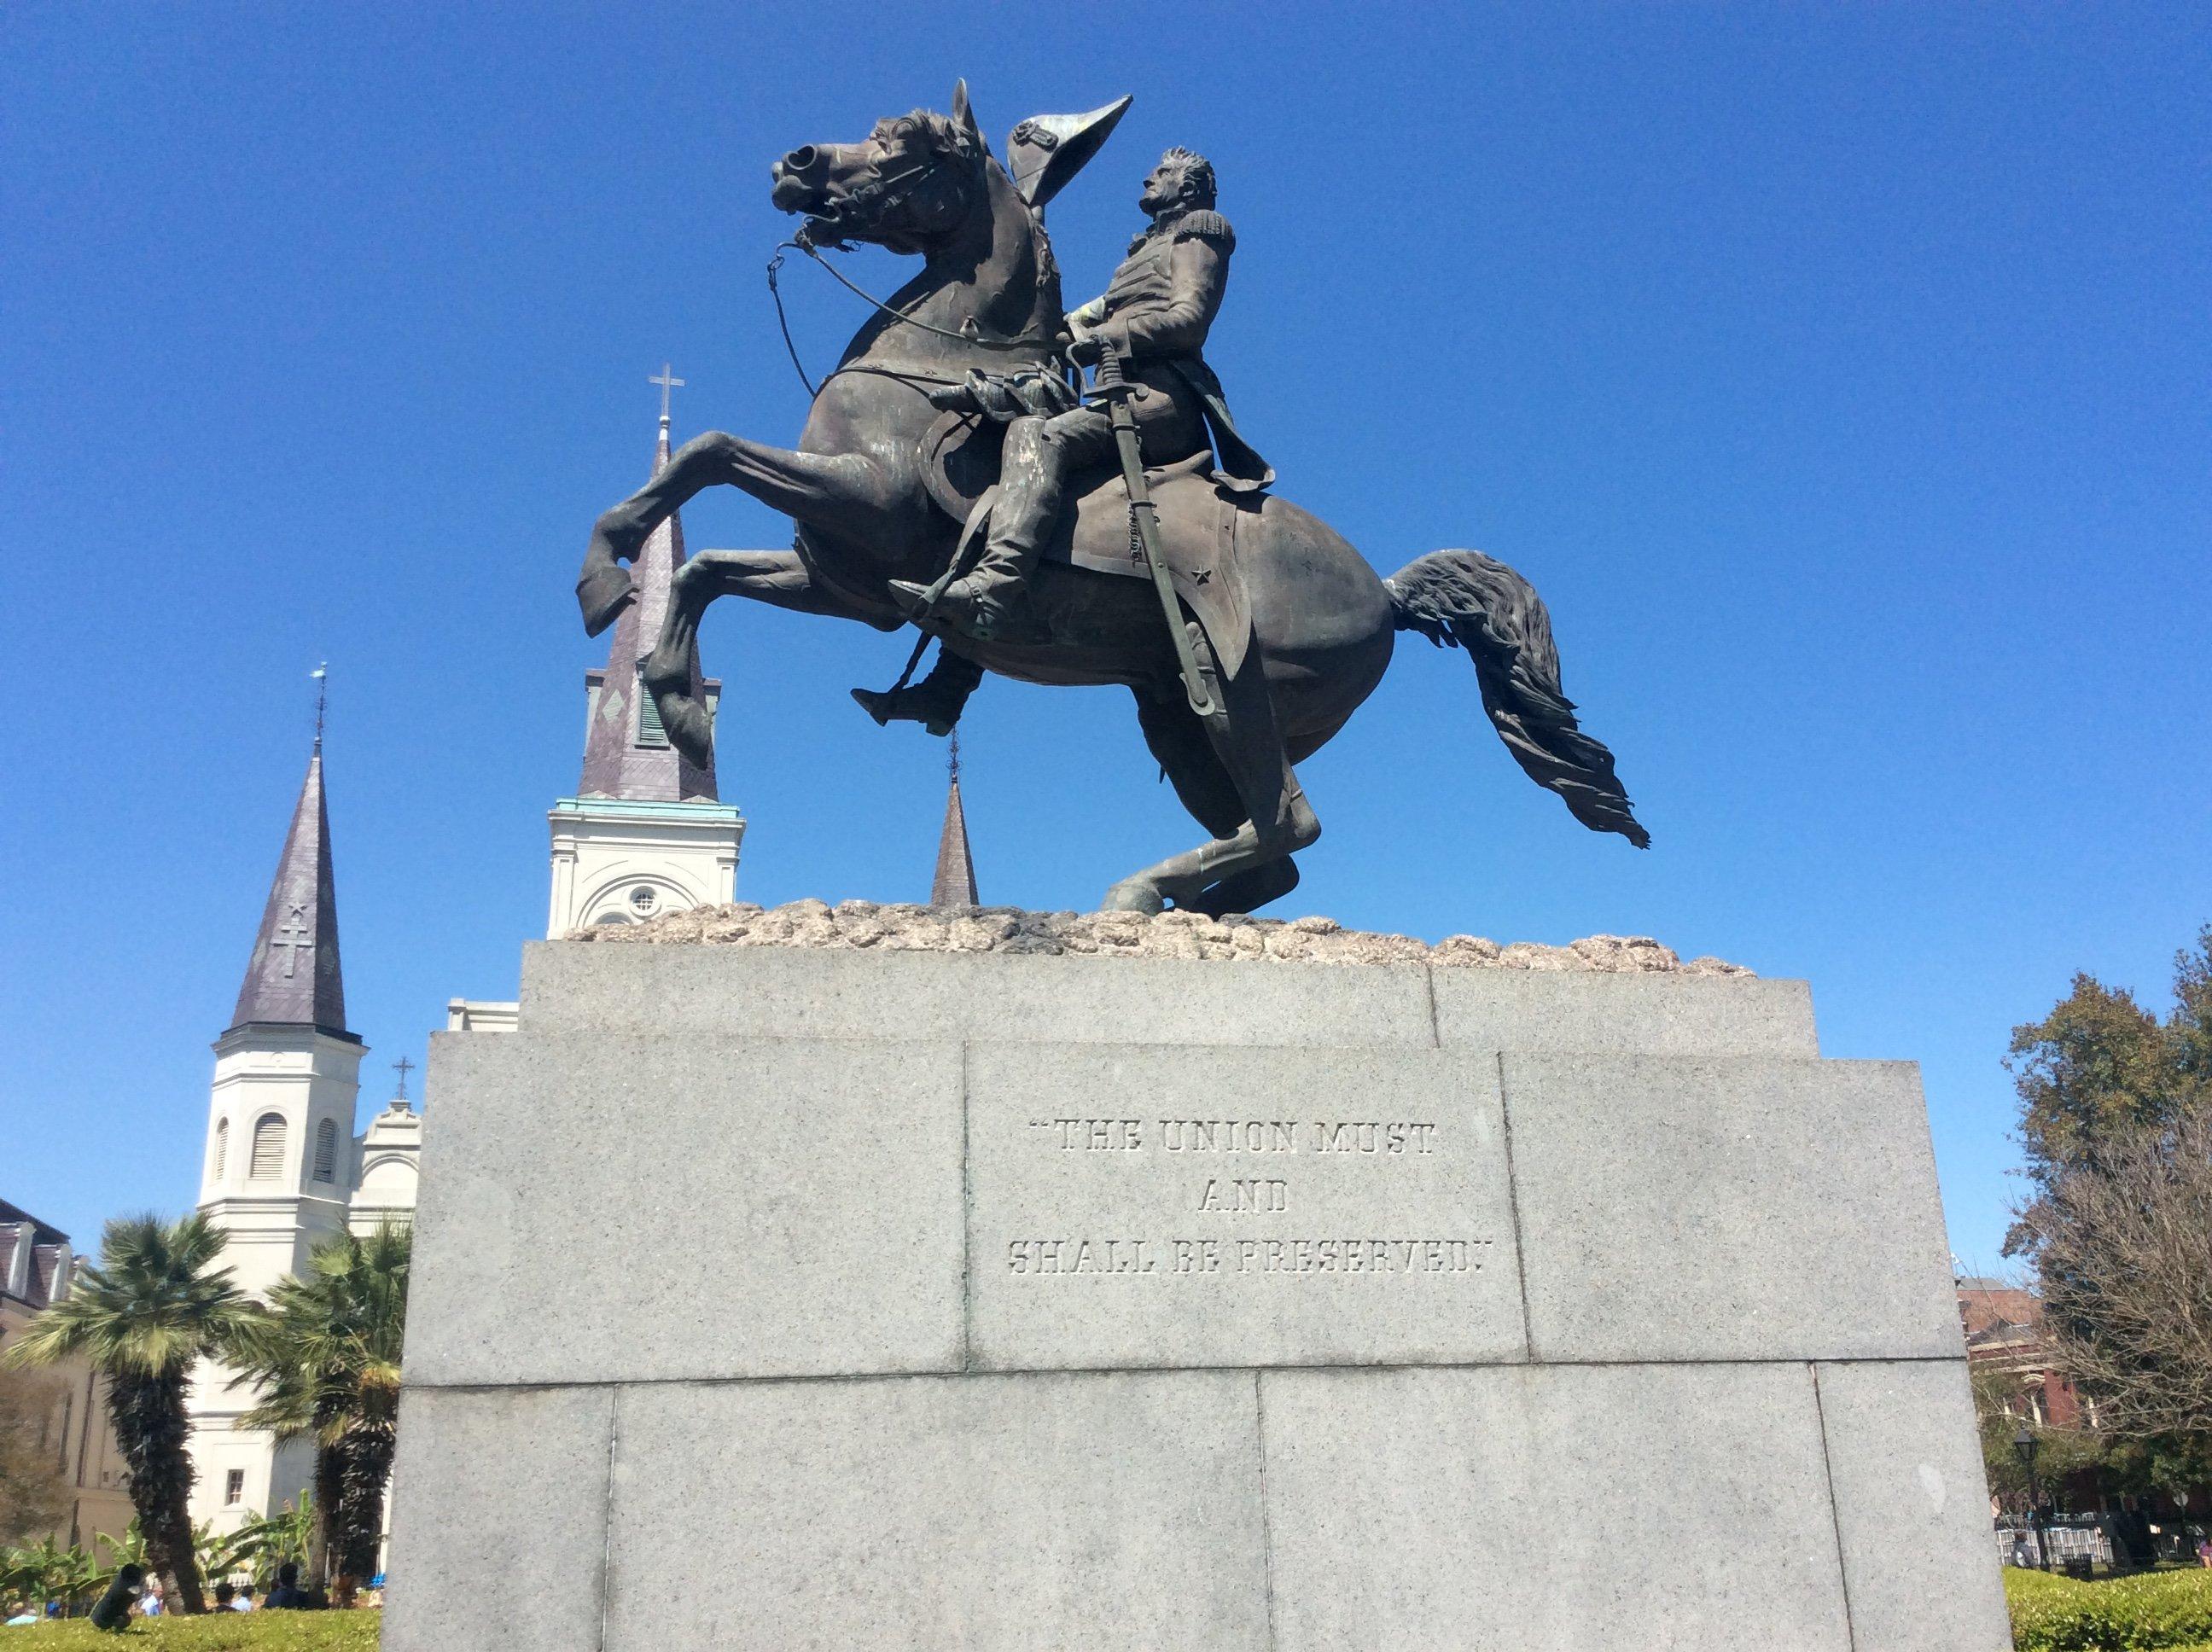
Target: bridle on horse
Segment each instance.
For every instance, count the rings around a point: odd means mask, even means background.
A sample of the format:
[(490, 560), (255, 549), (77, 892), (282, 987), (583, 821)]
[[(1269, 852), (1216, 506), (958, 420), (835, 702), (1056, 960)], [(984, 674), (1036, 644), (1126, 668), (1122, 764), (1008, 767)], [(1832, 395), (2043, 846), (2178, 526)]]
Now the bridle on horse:
[[(957, 330), (943, 328), (890, 307), (850, 280), (823, 258), (809, 224), (776, 247), (766, 268), (766, 277), (787, 350), (795, 371), (811, 398), (821, 391), (805, 372), (791, 337), (778, 279), (787, 248), (803, 252), (854, 294), (891, 320), (946, 339), (986, 349), (1042, 350), (1050, 355), (1050, 340), (1035, 337), (995, 337), (984, 334), (971, 316)], [(852, 216), (855, 207), (878, 212), (903, 205), (935, 168), (935, 158), (894, 173), (874, 173), (837, 207), (836, 218), (816, 217), (829, 234), (823, 243), (834, 250), (845, 250), (847, 244), (838, 232), (839, 222)], [(823, 382), (848, 373), (872, 374), (901, 381), (950, 386), (962, 382), (961, 379), (856, 362), (836, 368)]]

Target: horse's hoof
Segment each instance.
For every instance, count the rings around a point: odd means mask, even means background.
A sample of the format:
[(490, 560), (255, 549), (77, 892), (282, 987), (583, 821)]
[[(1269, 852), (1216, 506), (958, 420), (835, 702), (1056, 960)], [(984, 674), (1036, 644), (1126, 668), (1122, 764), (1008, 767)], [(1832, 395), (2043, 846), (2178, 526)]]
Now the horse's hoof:
[(696, 768), (705, 769), (712, 766), (713, 756), (713, 728), (702, 703), (687, 695), (672, 693), (665, 699), (656, 696), (656, 706), (660, 714), (665, 734), (680, 756)]
[(1158, 914), (1164, 909), (1164, 900), (1158, 886), (1149, 878), (1139, 876), (1122, 880), (1109, 890), (1102, 903), (1101, 910)]
[(595, 542), (575, 588), (587, 636), (598, 636), (611, 625), (633, 598), (635, 585), (628, 570), (609, 556), (601, 556), (601, 547)]

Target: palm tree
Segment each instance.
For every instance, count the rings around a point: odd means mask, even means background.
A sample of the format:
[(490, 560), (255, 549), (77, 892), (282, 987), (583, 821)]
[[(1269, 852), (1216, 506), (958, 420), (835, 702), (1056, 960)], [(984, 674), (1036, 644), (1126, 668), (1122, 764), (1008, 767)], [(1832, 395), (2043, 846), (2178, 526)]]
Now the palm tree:
[(270, 1429), (282, 1438), (313, 1436), (318, 1446), (314, 1491), (316, 1546), (307, 1570), (310, 1578), (362, 1579), (375, 1571), (386, 1489), (396, 1442), (397, 1408), (411, 1252), (411, 1233), (386, 1224), (365, 1239), (341, 1234), (315, 1247), (306, 1276), (283, 1281), (272, 1291), (270, 1327), (248, 1370), (266, 1384), (262, 1401), (240, 1420), (243, 1426)]
[(153, 1569), (168, 1579), (185, 1612), (204, 1613), (206, 1605), (192, 1546), (187, 1499), (195, 1477), (186, 1448), (189, 1429), (185, 1402), (192, 1368), (203, 1358), (240, 1362), (253, 1347), (263, 1313), (216, 1264), (224, 1237), (201, 1213), (167, 1224), (151, 1213), (111, 1220), (103, 1234), (100, 1266), (84, 1269), (65, 1297), (38, 1314), (4, 1357), (10, 1364), (42, 1366), (73, 1357), (86, 1357), (106, 1376), (112, 1429), (128, 1470), (131, 1494)]

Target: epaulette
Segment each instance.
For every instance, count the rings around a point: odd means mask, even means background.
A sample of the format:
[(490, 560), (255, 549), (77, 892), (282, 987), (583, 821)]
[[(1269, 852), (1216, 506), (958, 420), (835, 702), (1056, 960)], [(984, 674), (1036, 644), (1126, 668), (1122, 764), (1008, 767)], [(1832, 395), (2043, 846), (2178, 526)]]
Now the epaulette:
[(1228, 221), (1218, 212), (1209, 210), (1194, 210), (1177, 220), (1173, 227), (1176, 238), (1195, 237), (1222, 242), (1224, 251), (1233, 251), (1235, 241), (1234, 233)]

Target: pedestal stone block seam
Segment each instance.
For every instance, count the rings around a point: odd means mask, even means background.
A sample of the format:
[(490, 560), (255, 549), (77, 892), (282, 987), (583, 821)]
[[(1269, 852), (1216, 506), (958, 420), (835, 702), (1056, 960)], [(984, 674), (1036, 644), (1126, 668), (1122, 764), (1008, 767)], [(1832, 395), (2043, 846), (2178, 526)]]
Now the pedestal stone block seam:
[(1425, 966), (1423, 971), (1426, 999), (1428, 1007), (1432, 1048), (1443, 1048), (1439, 1013), (1437, 997), (1435, 969), (1432, 964)]
[(1263, 1373), (1256, 1368), (1253, 1372), (1257, 1472), (1261, 1530), (1261, 1546), (1267, 1644), (1272, 1652), (1278, 1647), (1274, 1573), (1275, 1545), (1268, 1497), (1267, 1470), (1267, 1453)]
[(970, 1041), (963, 1039), (960, 1048), (962, 1254), (961, 1278), (962, 1321), (959, 1370), (963, 1372), (974, 1370), (973, 1345), (975, 1298), (972, 1265), (974, 1214), (972, 1190), (972, 1157), (969, 1146), (969, 1058)]
[(1848, 1640), (1853, 1652), (1856, 1652), (1857, 1642), (1848, 1570), (1844, 1563), (1844, 1543), (1841, 1517), (1836, 1493), (1829, 1438), (1816, 1362), (1807, 1362), (1820, 1438), (1823, 1479), (1827, 1491)]
[(587, 1382), (520, 1385), (411, 1382), (408, 1386), (429, 1393), (459, 1395), (600, 1389), (614, 1393), (674, 1388), (797, 1387), (872, 1382), (895, 1382), (998, 1378), (1156, 1376), (1247, 1371), (1259, 1374), (1404, 1372), (1637, 1369), (1661, 1370), (1799, 1366), (1813, 1364), (1835, 1366), (1965, 1365), (1963, 1356), (1920, 1354), (1849, 1356), (1809, 1362), (1800, 1357), (1718, 1357), (1707, 1358), (1589, 1358), (1403, 1361), (1301, 1364), (1194, 1364), (1168, 1365), (990, 1368), (970, 1370), (920, 1370), (593, 1380)]
[(618, 1390), (610, 1394), (606, 1467), (602, 1497), (602, 1543), (599, 1570), (599, 1625), (596, 1647), (605, 1652), (613, 1594), (613, 1501), (621, 1428), (622, 1395)]
[(1499, 1097), (1503, 1149), (1505, 1163), (1509, 1211), (1514, 1240), (1516, 1278), (1523, 1331), (1523, 1362), (1535, 1363), (1527, 1280), (1526, 1249), (1520, 1217), (1517, 1178), (1513, 1159), (1511, 1102), (1505, 1079), (1503, 1052), (1492, 1052)]

